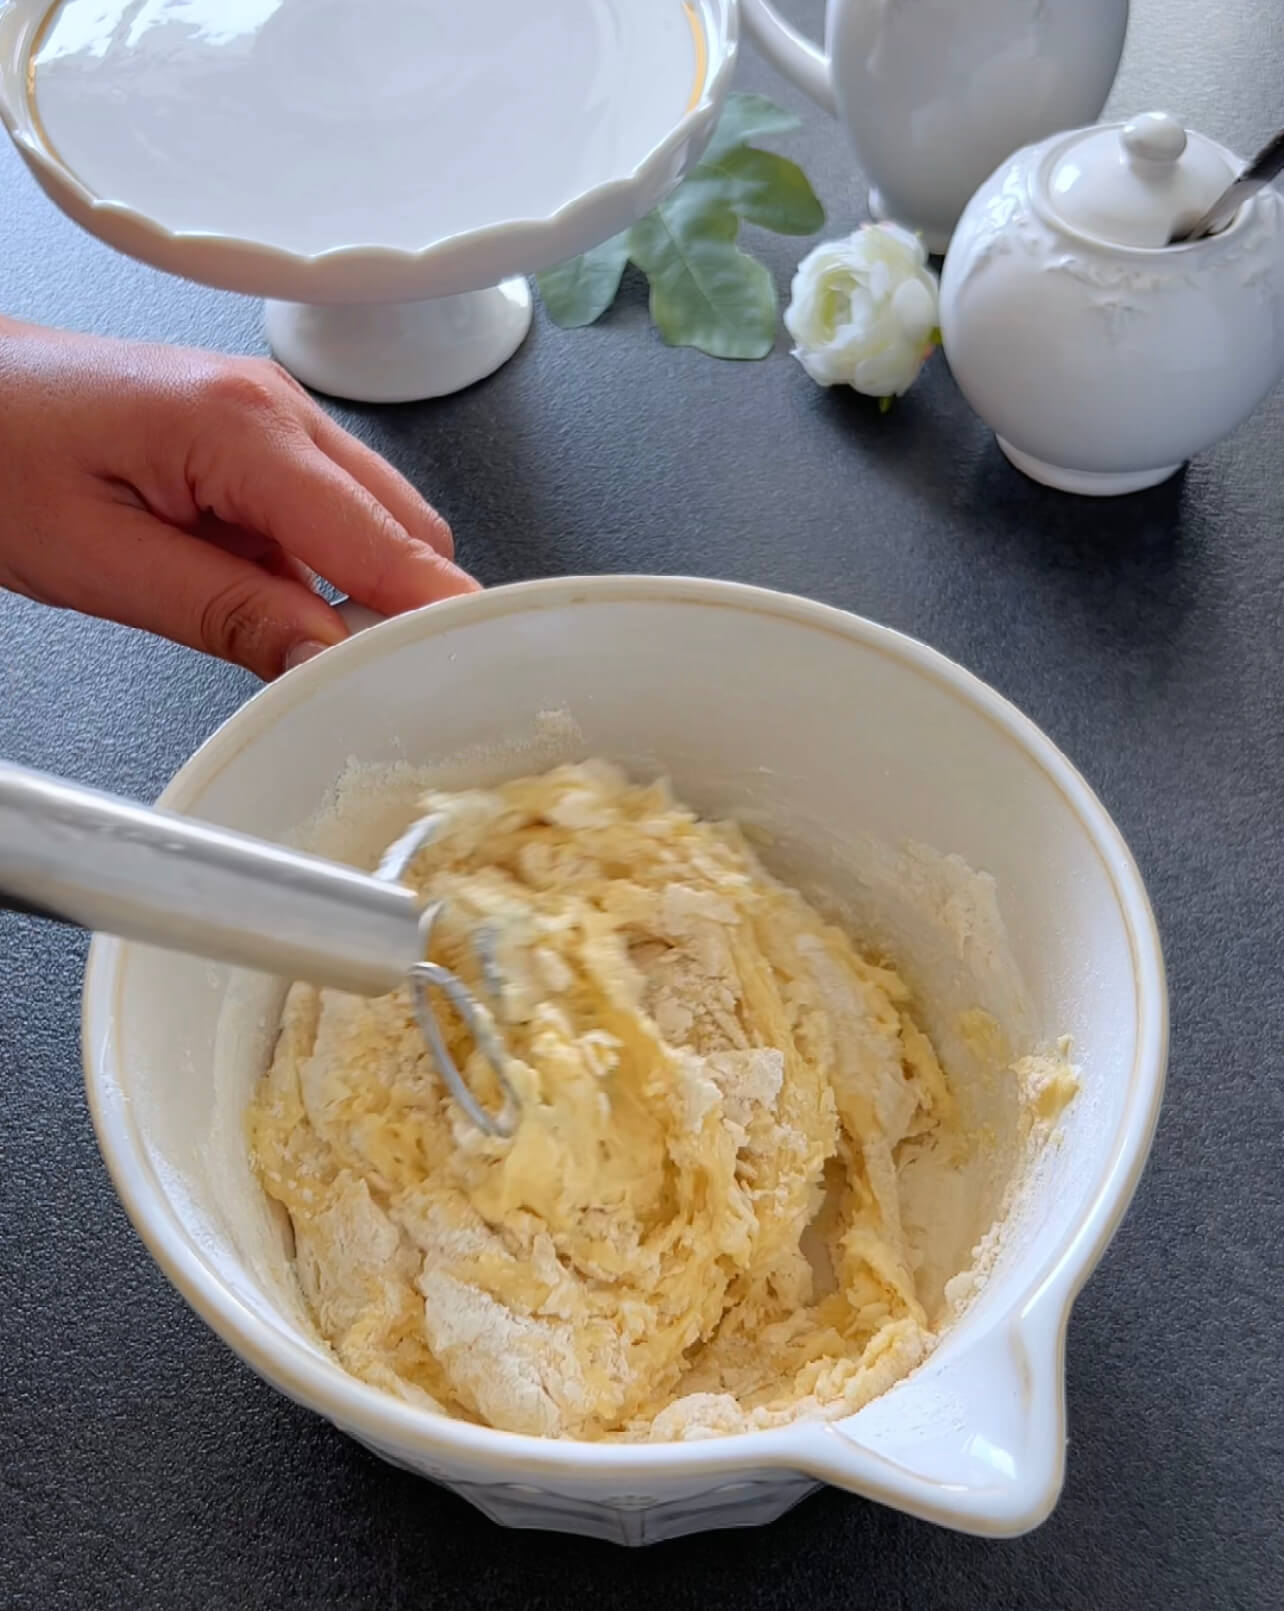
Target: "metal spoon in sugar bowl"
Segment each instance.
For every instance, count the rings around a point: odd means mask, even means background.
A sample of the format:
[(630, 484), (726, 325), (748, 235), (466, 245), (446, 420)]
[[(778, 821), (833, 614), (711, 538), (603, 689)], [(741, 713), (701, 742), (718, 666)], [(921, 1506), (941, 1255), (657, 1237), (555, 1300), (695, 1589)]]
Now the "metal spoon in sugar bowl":
[(1259, 152), (1253, 160), (1202, 216), (1189, 229), (1177, 229), (1170, 238), (1169, 244), (1179, 244), (1204, 238), (1229, 224), (1245, 201), (1284, 171), (1284, 131), (1280, 131)]

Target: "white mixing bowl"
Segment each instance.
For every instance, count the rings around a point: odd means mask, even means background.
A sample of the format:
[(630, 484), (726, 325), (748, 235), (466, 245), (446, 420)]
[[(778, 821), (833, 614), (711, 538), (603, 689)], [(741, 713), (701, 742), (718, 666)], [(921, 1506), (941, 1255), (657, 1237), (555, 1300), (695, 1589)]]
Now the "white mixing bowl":
[[(920, 990), (932, 1032), (948, 1039), (947, 1013), (977, 1000), (1029, 1044), (1071, 1034), (1082, 1087), (1015, 1206), (988, 1281), (920, 1369), (850, 1419), (678, 1444), (616, 1445), (545, 1441), (454, 1421), (409, 1406), (345, 1374), (310, 1331), (288, 1284), (282, 1233), (245, 1164), (243, 1105), (268, 1053), (280, 987), (228, 969), (100, 937), (93, 944), (85, 991), (84, 1042), (89, 1095), (102, 1152), (132, 1220), (166, 1275), (209, 1324), (263, 1377), (388, 1459), (447, 1484), (499, 1521), (641, 1543), (710, 1527), (767, 1522), (823, 1481), (956, 1528), (999, 1536), (1026, 1530), (1049, 1514), (1062, 1482), (1065, 1442), (1063, 1348), (1069, 1307), (1121, 1217), (1140, 1176), (1160, 1101), (1167, 1048), (1167, 1002), (1159, 940), (1136, 866), (1102, 806), (1051, 742), (994, 692), (937, 654), (888, 630), (817, 604), (719, 582), (599, 577), (531, 583), (455, 601), (372, 628), (258, 694), (196, 753), (163, 795), (164, 806), (269, 838), (287, 838), (317, 811), (348, 763), (448, 762), (442, 780), (483, 782), (577, 756), (606, 755), (639, 772), (667, 772), (681, 797), (706, 813), (743, 813), (772, 833), (767, 862), (797, 882), (827, 887), (860, 926), (888, 939)], [(967, 879), (958, 862), (897, 859), (905, 844), (931, 846), (993, 876), (1001, 920), (1024, 981), (988, 968), (984, 880)], [(1014, 1134), (1014, 1096), (992, 1079), (997, 1129)]]

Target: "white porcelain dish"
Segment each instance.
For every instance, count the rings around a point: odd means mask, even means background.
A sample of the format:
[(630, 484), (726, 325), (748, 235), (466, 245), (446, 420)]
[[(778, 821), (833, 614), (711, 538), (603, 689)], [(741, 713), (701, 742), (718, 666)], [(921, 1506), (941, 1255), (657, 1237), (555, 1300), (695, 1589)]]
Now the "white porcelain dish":
[(441, 394), (488, 373), (515, 350), (530, 323), (529, 290), (511, 281), (577, 255), (635, 222), (672, 190), (706, 145), (726, 94), (737, 50), (738, 0), (476, 0), (371, 0), (361, 7), (324, 0), (8, 0), (0, 9), (0, 117), (42, 188), (78, 224), (124, 253), (188, 279), (268, 299), (268, 334), (279, 357), (310, 385), (372, 402)]
[(1112, 497), (1157, 485), (1241, 424), (1284, 376), (1284, 197), (1270, 186), (1249, 197), (1225, 230), (1194, 242), (1167, 243), (1201, 217), (1246, 165), (1236, 154), (1160, 111), (1065, 133), (1014, 153), (982, 184), (960, 218), (941, 275), (940, 320), (944, 350), (958, 385), (1016, 467), (1042, 484), (1079, 495)]
[(283, 1245), (244, 1161), (243, 1104), (270, 1048), (279, 988), (223, 968), (99, 937), (93, 943), (84, 998), (84, 1051), (90, 1100), (102, 1151), (127, 1211), (164, 1272), (206, 1321), (263, 1377), (387, 1458), (456, 1489), (497, 1520), (641, 1543), (706, 1528), (767, 1522), (823, 1481), (961, 1530), (1004, 1536), (1035, 1526), (1056, 1503), (1065, 1453), (1063, 1354), (1068, 1310), (1127, 1206), (1143, 1165), (1163, 1089), (1168, 1010), (1159, 942), (1138, 871), (1101, 804), (1050, 741), (993, 691), (928, 648), (868, 622), (806, 601), (720, 582), (596, 577), (525, 584), (451, 602), (372, 628), (261, 692), (196, 753), (162, 796), (165, 806), (270, 837), (286, 838), (314, 813), (348, 763), (447, 762), (443, 780), (483, 782), (577, 755), (606, 754), (640, 772), (668, 772), (680, 793), (704, 812), (740, 811), (773, 835), (768, 860), (786, 876), (827, 886), (873, 932), (901, 933), (910, 971), (930, 974), (931, 994), (976, 986), (975, 934), (955, 919), (944, 954), (928, 963), (891, 882), (870, 876), (872, 846), (930, 845), (994, 876), (1000, 914), (1022, 973), (1027, 1032), (1039, 1039), (1071, 1033), (1082, 1086), (1018, 1205), (987, 1283), (921, 1368), (850, 1419), (684, 1444), (610, 1445), (542, 1441), (428, 1415), (347, 1376), (310, 1333), (278, 1277)]

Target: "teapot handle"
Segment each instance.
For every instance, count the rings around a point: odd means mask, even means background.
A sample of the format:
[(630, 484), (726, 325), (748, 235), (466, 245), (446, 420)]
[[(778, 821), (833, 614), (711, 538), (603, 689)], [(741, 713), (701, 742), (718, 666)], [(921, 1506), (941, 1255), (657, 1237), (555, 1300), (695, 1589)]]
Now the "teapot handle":
[(741, 10), (747, 32), (765, 58), (783, 75), (831, 115), (837, 115), (830, 62), (824, 51), (785, 21), (767, 0), (741, 0)]

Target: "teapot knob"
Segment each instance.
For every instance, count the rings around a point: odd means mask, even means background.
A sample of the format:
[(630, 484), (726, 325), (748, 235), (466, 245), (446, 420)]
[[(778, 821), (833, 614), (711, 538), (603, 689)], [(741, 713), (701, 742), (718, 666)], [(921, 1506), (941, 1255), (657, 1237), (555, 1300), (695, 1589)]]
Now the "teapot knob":
[(1183, 155), (1187, 144), (1187, 134), (1182, 125), (1170, 114), (1159, 112), (1138, 115), (1125, 125), (1121, 137), (1125, 151), (1133, 162), (1174, 163)]

